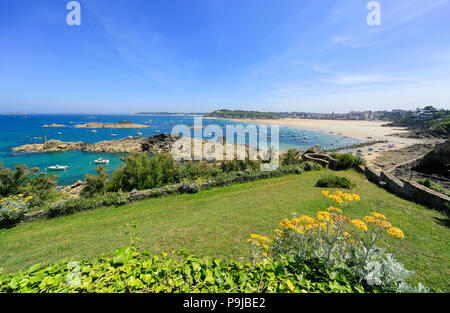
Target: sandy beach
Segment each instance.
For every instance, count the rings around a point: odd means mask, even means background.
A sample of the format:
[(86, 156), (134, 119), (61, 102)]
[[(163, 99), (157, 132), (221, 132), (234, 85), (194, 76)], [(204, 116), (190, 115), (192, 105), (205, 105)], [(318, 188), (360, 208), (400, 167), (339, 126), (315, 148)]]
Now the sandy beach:
[[(227, 119), (232, 121), (270, 125), (278, 125), (281, 127), (288, 127), (327, 133), (331, 133), (361, 140), (371, 141), (374, 140), (387, 140), (388, 143), (377, 144), (361, 148), (364, 159), (370, 164), (379, 154), (378, 149), (386, 150), (393, 149), (397, 149), (424, 142), (424, 140), (406, 138), (394, 136), (388, 136), (397, 133), (404, 133), (409, 132), (404, 128), (381, 126), (387, 123), (383, 121), (349, 120), (330, 120), (308, 119), (294, 119), (286, 118), (284, 119)], [(394, 146), (391, 148), (387, 147), (390, 145)], [(367, 150), (370, 148), (374, 150), (371, 151)]]

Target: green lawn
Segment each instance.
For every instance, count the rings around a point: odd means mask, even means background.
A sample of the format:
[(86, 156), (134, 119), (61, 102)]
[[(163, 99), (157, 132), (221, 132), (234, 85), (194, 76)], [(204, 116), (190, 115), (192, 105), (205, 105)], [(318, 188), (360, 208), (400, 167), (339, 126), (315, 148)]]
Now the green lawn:
[[(50, 220), (41, 220), (21, 224), (12, 229), (0, 230), (0, 266), (9, 272), (26, 268), (36, 263), (49, 263), (67, 259), (76, 259), (96, 257), (103, 253), (110, 253), (116, 248), (126, 246), (129, 242), (124, 233), (124, 224), (136, 220), (138, 224), (139, 247), (155, 252), (185, 249), (190, 253), (201, 256), (206, 255), (223, 258), (248, 259), (250, 251), (246, 241), (250, 233), (270, 235), (281, 219), (291, 217), (291, 213), (312, 214), (327, 207), (325, 199), (320, 193), (322, 189), (314, 187), (317, 180), (324, 172), (305, 172), (307, 173), (207, 190), (194, 195), (178, 195), (138, 202), (121, 207), (108, 207)], [(449, 292), (450, 247), (448, 221), (445, 215), (397, 197), (366, 181), (365, 177), (353, 171), (340, 172), (358, 185), (352, 192), (360, 194), (362, 199), (358, 204), (346, 210), (347, 216), (361, 218), (373, 211), (385, 214), (390, 222), (404, 231), (405, 239), (388, 238), (382, 244), (388, 247), (408, 269), (416, 271), (414, 282), (419, 281), (437, 291)]]

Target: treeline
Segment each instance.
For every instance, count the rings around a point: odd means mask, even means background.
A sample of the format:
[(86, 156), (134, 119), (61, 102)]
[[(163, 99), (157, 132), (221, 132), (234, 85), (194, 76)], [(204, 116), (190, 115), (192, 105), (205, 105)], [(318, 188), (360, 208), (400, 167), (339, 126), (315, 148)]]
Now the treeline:
[(238, 118), (242, 119), (246, 118), (257, 119), (277, 119), (286, 117), (285, 115), (281, 113), (267, 112), (249, 111), (237, 110), (227, 110), (223, 109), (221, 110), (217, 110), (209, 114), (206, 115), (211, 117), (230, 118)]
[(401, 116), (395, 114), (389, 115), (385, 115), (385, 119), (392, 121), (388, 126), (405, 127), (413, 131), (421, 132), (438, 137), (448, 137), (450, 134), (450, 110), (441, 109), (436, 112), (433, 116), (429, 118), (423, 118), (411, 111), (407, 112), (405, 115)]

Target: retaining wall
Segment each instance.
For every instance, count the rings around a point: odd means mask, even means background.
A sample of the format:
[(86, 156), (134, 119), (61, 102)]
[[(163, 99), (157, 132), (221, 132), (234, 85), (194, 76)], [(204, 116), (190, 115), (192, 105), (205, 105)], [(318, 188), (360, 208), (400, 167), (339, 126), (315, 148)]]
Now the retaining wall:
[(310, 161), (321, 165), (326, 168), (335, 169), (337, 165), (337, 162), (338, 161), (326, 154), (310, 153), (308, 153), (303, 155), (304, 160)]
[(364, 172), (368, 180), (377, 184), (391, 192), (414, 202), (419, 203), (433, 209), (441, 211), (448, 214), (450, 210), (450, 197), (428, 188), (415, 182), (397, 178), (392, 174), (392, 170), (379, 172), (370, 167), (365, 167)]

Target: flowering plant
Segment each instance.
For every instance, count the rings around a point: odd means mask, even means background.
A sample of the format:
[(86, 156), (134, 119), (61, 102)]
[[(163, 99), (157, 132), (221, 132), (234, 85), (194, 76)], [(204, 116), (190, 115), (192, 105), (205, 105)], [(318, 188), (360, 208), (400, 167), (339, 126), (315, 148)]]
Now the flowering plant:
[(0, 199), (0, 227), (8, 227), (12, 226), (21, 220), (28, 211), (29, 209), (29, 201), (33, 198), (30, 196), (25, 197), (22, 193), (18, 195), (11, 196)]
[[(397, 262), (391, 254), (387, 254), (383, 249), (378, 248), (375, 244), (384, 235), (390, 236), (401, 239), (405, 238), (403, 231), (399, 228), (392, 225), (383, 214), (373, 212), (362, 219), (351, 219), (344, 214), (343, 210), (351, 204), (360, 200), (359, 195), (344, 193), (340, 191), (330, 194), (327, 190), (321, 193), (339, 207), (331, 206), (325, 211), (318, 211), (315, 217), (304, 215), (290, 219), (283, 219), (279, 224), (272, 239), (252, 233), (249, 241), (252, 246), (252, 257), (254, 262), (260, 262), (267, 258), (277, 258), (281, 255), (290, 255), (298, 261), (303, 262), (314, 259), (319, 259), (332, 268), (340, 268), (349, 269), (361, 281), (365, 280), (369, 284), (380, 285), (385, 291), (411, 291), (410, 286), (404, 284), (403, 280), (414, 273), (404, 269), (403, 265)], [(420, 285), (418, 291), (427, 290)]]

